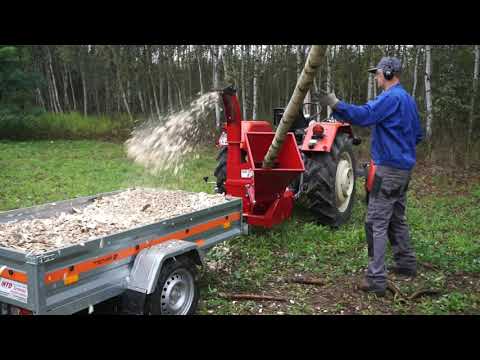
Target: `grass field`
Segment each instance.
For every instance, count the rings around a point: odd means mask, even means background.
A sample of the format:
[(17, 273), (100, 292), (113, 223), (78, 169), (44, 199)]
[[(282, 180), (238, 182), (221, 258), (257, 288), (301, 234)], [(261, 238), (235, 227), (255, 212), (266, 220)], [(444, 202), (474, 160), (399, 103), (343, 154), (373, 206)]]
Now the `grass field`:
[[(358, 191), (352, 221), (336, 231), (317, 224), (313, 217), (301, 209), (295, 209), (294, 217), (288, 222), (270, 231), (256, 230), (248, 236), (238, 237), (212, 250), (208, 255), (208, 267), (202, 271), (201, 283), (202, 295), (198, 314), (480, 314), (480, 171), (447, 171), (420, 163), (415, 172), (408, 201), (408, 220), (411, 226), (411, 236), (419, 262), (419, 276), (414, 280), (391, 279), (402, 293), (395, 295), (389, 292), (384, 299), (364, 294), (356, 289), (356, 283), (361, 279), (367, 260), (363, 222), (365, 207), (363, 199), (362, 180), (357, 181)], [(215, 165), (215, 150), (206, 150), (197, 158), (187, 162), (184, 171), (175, 176), (170, 172), (154, 177), (126, 159), (123, 147), (117, 144), (91, 141), (56, 141), (12, 142), (2, 141), (0, 147), (0, 211), (135, 186), (151, 186), (198, 191), (212, 192), (212, 185), (204, 183), (203, 176), (211, 176)], [(222, 297), (222, 293), (247, 293), (284, 296), (288, 301), (275, 302), (231, 301)], [(323, 280), (323, 285), (304, 285), (285, 281), (298, 274), (311, 276)], [(418, 290), (436, 290), (438, 293), (407, 299)], [(387, 262), (392, 261), (389, 253)]]

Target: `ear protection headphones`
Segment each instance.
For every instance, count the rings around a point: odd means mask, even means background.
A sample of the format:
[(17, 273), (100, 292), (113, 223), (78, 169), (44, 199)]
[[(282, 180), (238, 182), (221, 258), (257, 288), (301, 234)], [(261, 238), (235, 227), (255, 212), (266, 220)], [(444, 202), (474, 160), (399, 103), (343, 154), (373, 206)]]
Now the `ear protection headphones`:
[(387, 64), (383, 70), (383, 73), (386, 80), (391, 80), (393, 78), (394, 74), (393, 68), (391, 64)]

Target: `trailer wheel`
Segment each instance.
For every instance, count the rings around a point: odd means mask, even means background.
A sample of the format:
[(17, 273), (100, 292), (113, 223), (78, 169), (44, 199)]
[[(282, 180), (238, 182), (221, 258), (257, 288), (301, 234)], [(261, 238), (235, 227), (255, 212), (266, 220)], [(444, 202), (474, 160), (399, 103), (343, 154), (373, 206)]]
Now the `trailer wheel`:
[(189, 257), (182, 257), (175, 259), (169, 259), (163, 266), (161, 270), (155, 291), (147, 297), (146, 304), (146, 313), (153, 315), (191, 315), (195, 313), (199, 299), (198, 274), (195, 263)]
[(339, 133), (335, 139), (330, 153), (316, 153), (305, 159), (305, 166), (304, 181), (300, 203), (315, 214), (318, 218), (319, 223), (333, 227), (337, 227), (347, 222), (350, 218), (354, 200), (355, 190), (355, 173), (356, 161), (353, 153), (352, 144), (352, 140), (346, 133)]
[(227, 154), (228, 146), (223, 146), (220, 150), (217, 156), (217, 161), (218, 163), (216, 168), (214, 171), (214, 175), (216, 178), (216, 193), (222, 194), (226, 192), (225, 186), (225, 182), (227, 177)]

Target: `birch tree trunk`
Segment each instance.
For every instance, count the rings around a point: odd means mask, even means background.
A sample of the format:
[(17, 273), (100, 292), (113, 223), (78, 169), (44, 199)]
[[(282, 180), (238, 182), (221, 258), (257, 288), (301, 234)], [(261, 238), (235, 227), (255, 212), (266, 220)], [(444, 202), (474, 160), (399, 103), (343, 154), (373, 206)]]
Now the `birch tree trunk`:
[[(110, 86), (109, 77), (108, 74), (105, 78), (105, 112), (107, 115), (110, 114), (111, 106), (110, 108), (111, 100), (111, 93)], [(74, 108), (76, 107), (75, 102), (74, 100)]]
[(283, 115), (271, 145), (265, 157), (263, 164), (263, 168), (271, 168), (281, 149), (286, 136), (289, 131), (292, 124), (294, 122), (298, 115), (299, 110), (303, 103), (305, 96), (310, 89), (313, 83), (313, 80), (320, 65), (321, 64), (322, 56), (324, 56), (324, 48), (319, 45), (313, 45), (310, 51), (304, 67), (288, 105)]
[(290, 72), (289, 61), (290, 45), (286, 45), (285, 60), (286, 71), (285, 90), (285, 97), (284, 104), (287, 104), (288, 101), (290, 96), (290, 83), (289, 76)]
[[(69, 80), (72, 94), (73, 106), (73, 110), (76, 111), (77, 109), (77, 103), (74, 88), (71, 73), (70, 69), (68, 72), (68, 74)], [(108, 75), (106, 78), (108, 79)], [(107, 88), (108, 90), (108, 85)]]
[(37, 86), (36, 91), (38, 102), (38, 104), (42, 106), (45, 110), (47, 110), (46, 105), (41, 92), (40, 87), (39, 89)]
[(201, 59), (199, 54), (197, 52), (197, 59), (199, 75), (200, 88), (200, 92), (202, 96), (204, 93), (204, 87), (202, 74)]
[(172, 83), (171, 76), (168, 72), (167, 74), (167, 90), (168, 106), (168, 110), (169, 112), (173, 112), (174, 111), (173, 96), (173, 87)]
[(142, 114), (146, 114), (146, 111), (144, 102), (142, 94), (142, 92), (139, 88), (138, 91), (137, 90), (140, 106), (140, 107)]
[(160, 112), (157, 95), (156, 89), (152, 73), (150, 68), (149, 70), (149, 74), (150, 84), (152, 88), (153, 95), (156, 113), (156, 114), (158, 117), (159, 120), (161, 115), (161, 113)]
[(258, 116), (258, 70), (259, 66), (258, 61), (259, 54), (258, 53), (258, 47), (253, 48), (253, 60), (254, 64), (253, 71), (253, 101), (252, 118), (253, 120), (257, 120)]
[[(327, 69), (326, 82), (326, 90), (329, 94), (332, 90), (331, 85), (331, 63), (330, 58), (331, 46), (328, 46), (325, 52)], [(329, 108), (327, 105), (327, 118), (330, 118), (331, 112), (330, 106)]]
[(433, 118), (432, 109), (431, 82), (431, 45), (426, 45), (425, 48), (426, 63), (425, 78), (425, 90), (426, 112), (426, 140), (431, 143), (432, 133), (432, 126)]
[[(312, 115), (311, 92), (311, 90), (309, 90), (306, 95), (304, 101), (307, 105), (308, 106), (303, 106), (303, 109), (301, 110), (305, 109), (306, 113), (308, 116)], [(307, 58), (309, 50), (309, 47), (307, 46), (303, 46), (302, 49), (302, 58)], [(315, 89), (315, 77), (314, 75), (313, 82), (313, 86)]]
[(115, 50), (116, 49), (112, 46), (110, 47), (112, 52), (114, 62), (116, 66), (117, 80), (120, 89), (121, 97), (123, 101), (126, 110), (131, 121), (133, 121), (133, 119), (127, 99), (125, 90), (122, 81), (121, 77), (120, 60), (118, 55)]
[(301, 57), (302, 49), (302, 45), (297, 45), (296, 48), (296, 69), (297, 79), (299, 78), (302, 70), (302, 55)]
[[(373, 88), (375, 85), (374, 75), (370, 73), (368, 75), (368, 82), (367, 97), (367, 101), (369, 101), (372, 99), (373, 93)], [(372, 59), (370, 59), (369, 66), (371, 68), (374, 66), (373, 63)]]
[(417, 85), (417, 80), (418, 66), (420, 51), (421, 50), (420, 46), (415, 45), (416, 50), (415, 59), (413, 78), (412, 97), (415, 98), (416, 91)]
[(242, 44), (241, 51), (241, 86), (242, 106), (242, 113), (243, 119), (247, 119), (246, 106), (246, 93), (245, 72), (245, 66), (246, 50), (246, 46)]
[(45, 64), (45, 68), (47, 85), (48, 97), (50, 108), (52, 112), (58, 113), (59, 111), (56, 105), (55, 99), (54, 98), (54, 94), (52, 82), (50, 74), (50, 71), (48, 70), (48, 66), (49, 65)]
[(54, 101), (59, 112), (63, 112), (61, 104), (60, 105), (58, 90), (56, 82), (55, 74), (53, 68), (53, 62), (51, 52), (49, 47), (48, 45), (46, 46), (48, 59), (48, 64), (51, 76), (52, 82), (53, 87)]
[[(218, 89), (219, 87), (219, 73), (218, 58), (219, 46), (215, 45), (211, 47), (211, 51), (213, 64), (213, 85), (214, 89)], [(219, 128), (220, 126), (221, 120), (221, 116), (220, 107), (218, 103), (215, 105), (216, 123), (216, 127)]]
[(80, 61), (80, 72), (82, 85), (83, 91), (83, 105), (84, 115), (86, 118), (87, 114), (87, 108), (88, 104), (87, 91), (86, 78), (84, 64), (84, 60), (80, 57), (82, 57), (82, 53), (79, 53)]
[(64, 110), (67, 110), (65, 109), (71, 110), (71, 108), (68, 95), (68, 75), (67, 66), (65, 62), (64, 65), (64, 70), (62, 74), (63, 76), (63, 80), (64, 100)]
[(472, 92), (470, 108), (469, 121), (469, 125), (467, 139), (467, 154), (466, 165), (468, 168), (470, 161), (470, 145), (472, 140), (472, 136), (474, 119), (475, 100), (477, 92), (478, 86), (479, 68), (479, 64), (480, 52), (479, 45), (475, 45), (474, 50), (474, 56), (475, 58), (474, 63), (474, 67), (472, 88)]

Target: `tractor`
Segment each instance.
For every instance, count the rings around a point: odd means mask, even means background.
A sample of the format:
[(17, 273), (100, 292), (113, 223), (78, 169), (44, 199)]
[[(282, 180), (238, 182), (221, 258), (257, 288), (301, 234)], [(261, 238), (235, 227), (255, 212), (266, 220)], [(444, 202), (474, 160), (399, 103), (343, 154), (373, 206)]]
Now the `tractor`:
[[(275, 164), (272, 168), (262, 168), (261, 163), (275, 135), (274, 129), (279, 123), (285, 109), (279, 108), (273, 109), (273, 121), (243, 120), (235, 88), (231, 86), (221, 91), (224, 109), (225, 120), (220, 137), (217, 141), (219, 152), (217, 158), (218, 163), (214, 171), (217, 192), (243, 198), (243, 210), (248, 224), (269, 228), (290, 217), (295, 202), (314, 213), (320, 224), (337, 227), (348, 221), (351, 215), (355, 195), (356, 163), (353, 146), (361, 144), (361, 140), (355, 137), (350, 124), (332, 119), (319, 121), (319, 111), (312, 115), (305, 114), (304, 109), (300, 109), (297, 119), (291, 126)], [(310, 107), (317, 104), (308, 103), (303, 105)]]

